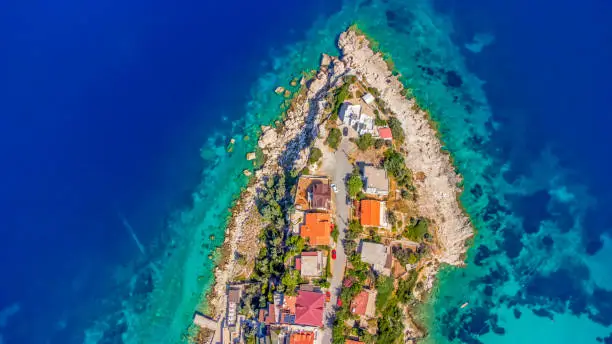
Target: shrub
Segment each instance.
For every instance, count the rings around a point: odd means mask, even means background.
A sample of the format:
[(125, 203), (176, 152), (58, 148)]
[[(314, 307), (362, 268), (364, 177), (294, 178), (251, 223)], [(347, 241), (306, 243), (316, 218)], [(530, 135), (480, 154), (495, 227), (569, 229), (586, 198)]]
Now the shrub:
[(382, 317), (379, 318), (378, 323), (378, 334), (376, 342), (379, 344), (389, 344), (403, 342), (403, 337), (404, 325), (402, 321), (403, 317), (403, 313), (396, 300), (392, 300), (388, 307), (382, 312)]
[(405, 163), (404, 158), (401, 154), (394, 150), (390, 149), (384, 153), (384, 157), (383, 166), (387, 171), (397, 182), (401, 187), (412, 188), (412, 174), (410, 170), (406, 167)]
[(340, 143), (342, 135), (340, 129), (336, 128), (331, 128), (328, 135), (326, 142), (330, 148), (334, 149), (335, 150), (337, 149)]
[(385, 126), (387, 125), (387, 121), (380, 118), (379, 113), (378, 115), (378, 110), (375, 110), (375, 116), (376, 114), (375, 121), (375, 125), (378, 126)]
[(385, 140), (379, 138), (375, 140), (374, 145), (375, 149), (379, 149), (383, 147), (385, 144)]
[(360, 136), (357, 141), (356, 143), (358, 147), (361, 151), (365, 151), (371, 147), (374, 143), (374, 140), (371, 134), (367, 133), (365, 134)]
[(378, 276), (376, 283), (376, 288), (378, 293), (376, 299), (376, 309), (381, 313), (387, 305), (391, 298), (394, 289), (394, 285), (393, 278), (384, 276)]
[(394, 140), (401, 144), (405, 141), (405, 134), (400, 121), (395, 117), (390, 117), (388, 121), (388, 125), (391, 130), (392, 134)]
[(349, 196), (354, 199), (361, 190), (362, 190), (363, 186), (363, 182), (360, 176), (358, 175), (352, 175), (349, 179), (347, 183)]
[(407, 239), (415, 241), (422, 241), (428, 233), (428, 221), (425, 219), (416, 219), (407, 227), (403, 234)]
[(322, 156), (322, 153), (320, 149), (315, 147), (314, 146), (311, 150), (309, 160), (309, 164), (313, 164), (319, 161), (319, 160)]

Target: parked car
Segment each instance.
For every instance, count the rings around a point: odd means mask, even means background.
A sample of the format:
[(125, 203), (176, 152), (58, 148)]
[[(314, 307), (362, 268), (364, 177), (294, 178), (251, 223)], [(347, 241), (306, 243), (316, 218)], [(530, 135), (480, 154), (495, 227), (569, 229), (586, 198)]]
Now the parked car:
[(348, 128), (346, 127), (344, 127), (342, 132), (343, 134), (343, 136), (348, 136)]
[(341, 299), (339, 297), (337, 300), (337, 305), (338, 307), (342, 307), (343, 304)]
[(331, 253), (333, 261), (334, 260), (336, 259), (336, 251), (334, 248)]
[(329, 302), (331, 297), (331, 295), (329, 291), (328, 291), (325, 293), (326, 297), (326, 302)]
[(338, 193), (338, 189), (336, 185), (337, 184), (331, 184), (331, 188), (333, 189), (334, 193)]

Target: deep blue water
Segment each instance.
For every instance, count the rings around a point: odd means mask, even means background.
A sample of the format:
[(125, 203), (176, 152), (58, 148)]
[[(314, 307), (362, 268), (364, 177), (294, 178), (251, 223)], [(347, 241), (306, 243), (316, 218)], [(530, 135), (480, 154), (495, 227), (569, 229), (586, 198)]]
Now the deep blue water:
[[(82, 331), (107, 305), (97, 301), (112, 294), (112, 269), (141, 255), (120, 219), (125, 216), (146, 246), (164, 234), (164, 223), (168, 214), (186, 204), (204, 166), (197, 151), (214, 130), (224, 130), (230, 121), (241, 118), (252, 82), (265, 70), (269, 50), (300, 39), (316, 18), (338, 11), (338, 1), (291, 2), (275, 0), (264, 3), (243, 1), (214, 2), (120, 1), (89, 3), (70, 0), (59, 2), (1, 2), (0, 7), (0, 144), (2, 157), (0, 209), (0, 311), (18, 302), (20, 311), (0, 323), (0, 331), (6, 343), (79, 342)], [(612, 6), (609, 1), (457, 1), (436, 0), (435, 9), (451, 18), (454, 27), (453, 40), (460, 48), (478, 32), (490, 32), (496, 40), (477, 54), (461, 49), (469, 70), (487, 83), (483, 86), (494, 118), (503, 128), (483, 148), (498, 161), (513, 164), (505, 179), (510, 181), (532, 171), (543, 149), (550, 148), (564, 169), (572, 170), (565, 183), (585, 186), (597, 205), (588, 208), (580, 234), (589, 255), (600, 250), (603, 234), (612, 235), (612, 219), (606, 207), (612, 202), (611, 162), (609, 158), (612, 99), (608, 84), (612, 77), (612, 24)], [(512, 302), (540, 305), (539, 297), (554, 300), (541, 306), (551, 309), (568, 300), (595, 301), (580, 289), (568, 290), (556, 287), (574, 278), (589, 279), (575, 270), (566, 270), (557, 280), (541, 279), (526, 294)], [(526, 219), (525, 231), (531, 231), (549, 217), (550, 194), (541, 191), (534, 196), (512, 199), (512, 211)], [(500, 245), (508, 253), (523, 249), (518, 236), (508, 234)], [(409, 31), (409, 17), (399, 12), (385, 15), (397, 26)], [(459, 322), (449, 321), (450, 332), (473, 325), (461, 317)], [(612, 309), (601, 307), (601, 323), (612, 320)], [(603, 306), (612, 304), (607, 294), (601, 292), (595, 300)], [(410, 8), (411, 1), (372, 1)], [(553, 219), (571, 223), (570, 216), (563, 212)], [(31, 321), (38, 323), (36, 334), (30, 330)]]
[[(0, 332), (8, 343), (40, 343), (45, 337), (56, 343), (78, 342), (74, 334), (82, 331), (104, 305), (95, 302), (97, 298), (110, 295), (112, 267), (129, 261), (140, 254), (119, 217), (126, 216), (144, 246), (162, 234), (166, 216), (190, 201), (189, 195), (200, 181), (201, 160), (198, 151), (208, 135), (241, 115), (251, 84), (263, 69), (270, 48), (299, 38), (316, 17), (334, 10), (334, 4), (320, 1), (289, 5), (283, 1), (268, 1), (265, 5), (244, 1), (211, 2), (123, 1), (85, 2), (68, 0), (59, 2), (37, 1), (10, 1), (0, 4), (1, 53), (0, 58), (0, 142), (2, 158), (0, 209), (0, 272), (3, 282), (0, 288), (0, 310), (17, 302), (21, 309)], [(28, 330), (30, 322), (38, 322), (36, 334)], [(63, 326), (60, 321), (66, 322), (69, 330), (51, 334)]]

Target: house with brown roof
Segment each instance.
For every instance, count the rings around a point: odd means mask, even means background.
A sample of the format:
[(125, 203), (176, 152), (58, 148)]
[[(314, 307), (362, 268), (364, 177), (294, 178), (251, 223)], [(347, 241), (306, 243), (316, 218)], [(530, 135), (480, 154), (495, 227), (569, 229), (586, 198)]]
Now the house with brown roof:
[(351, 313), (357, 315), (364, 316), (368, 318), (373, 318), (376, 314), (376, 308), (375, 303), (377, 294), (376, 290), (362, 290), (359, 294), (358, 293), (352, 301), (351, 300), (350, 309)]
[(295, 199), (295, 209), (303, 211), (314, 210), (329, 211), (331, 208), (331, 194), (330, 181), (328, 177), (307, 175), (305, 176), (301, 176), (297, 183)]
[(331, 232), (333, 228), (333, 225), (330, 214), (326, 213), (306, 213), (304, 223), (300, 228), (300, 236), (306, 240), (311, 246), (325, 246), (331, 244)]
[(300, 290), (297, 297), (296, 302), (295, 324), (308, 326), (321, 327), (323, 326), (324, 305), (325, 301), (325, 294), (317, 292)]
[(362, 226), (367, 227), (375, 227), (386, 228), (389, 226), (387, 220), (387, 214), (386, 204), (384, 201), (372, 200), (361, 200), (360, 205), (360, 222)]
[(329, 184), (320, 183), (320, 182), (315, 183), (313, 182), (311, 187), (310, 208), (312, 209), (329, 211), (331, 208), (331, 188)]

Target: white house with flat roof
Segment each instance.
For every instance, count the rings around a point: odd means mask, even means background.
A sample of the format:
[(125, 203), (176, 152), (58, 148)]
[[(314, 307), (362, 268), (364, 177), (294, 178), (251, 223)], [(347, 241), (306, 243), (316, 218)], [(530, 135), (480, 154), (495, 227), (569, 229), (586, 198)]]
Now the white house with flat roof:
[(389, 247), (378, 243), (371, 242), (361, 241), (360, 246), (360, 250), (361, 260), (366, 263), (372, 265), (374, 271), (384, 275), (389, 276), (391, 272), (391, 268), (392, 258)]
[(389, 179), (386, 170), (381, 168), (373, 167), (375, 166), (365, 165), (363, 171), (363, 178), (365, 193), (368, 194), (380, 196), (387, 196), (389, 193)]
[(374, 134), (374, 118), (361, 112), (361, 105), (353, 104), (347, 102), (342, 104), (339, 113), (341, 119), (344, 125), (351, 126), (361, 135), (368, 133)]

